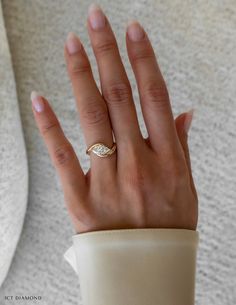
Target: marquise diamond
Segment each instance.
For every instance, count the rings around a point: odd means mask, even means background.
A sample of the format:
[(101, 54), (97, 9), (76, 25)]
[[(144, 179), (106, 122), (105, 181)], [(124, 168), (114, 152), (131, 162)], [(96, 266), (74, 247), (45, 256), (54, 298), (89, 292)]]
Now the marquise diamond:
[(89, 154), (90, 151), (91, 153), (91, 151), (100, 157), (106, 157), (112, 154), (116, 149), (116, 143), (113, 143), (113, 144), (112, 148), (107, 147), (107, 146), (102, 143), (97, 143), (91, 146), (91, 147), (87, 149), (86, 153)]
[(107, 154), (110, 150), (109, 148), (104, 145), (98, 144), (94, 147), (92, 148), (94, 149), (92, 149), (94, 153), (101, 155)]

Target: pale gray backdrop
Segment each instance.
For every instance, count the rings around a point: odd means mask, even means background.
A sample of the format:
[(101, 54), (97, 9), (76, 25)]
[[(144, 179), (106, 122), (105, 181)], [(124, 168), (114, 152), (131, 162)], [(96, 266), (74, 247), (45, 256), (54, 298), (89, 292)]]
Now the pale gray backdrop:
[[(99, 2), (109, 17), (117, 38), (121, 53), (131, 81), (144, 137), (146, 133), (139, 105), (136, 84), (127, 58), (124, 33), (125, 25), (129, 18), (137, 18), (148, 32), (152, 41), (168, 86), (175, 116), (193, 107), (196, 109), (189, 140), (193, 172), (199, 196), (200, 212), (199, 219), (200, 245), (198, 256), (196, 291), (196, 305), (229, 305), (236, 304), (236, 199), (236, 163), (235, 159), (236, 143), (236, 60), (235, 56), (236, 42), (236, 11), (235, 0), (215, 1), (150, 0), (117, 1), (105, 0)], [(29, 193), (27, 211), (23, 231), (9, 273), (0, 291), (0, 304), (14, 304), (9, 301), (4, 302), (3, 295), (36, 294), (42, 295), (43, 299), (39, 304), (77, 304), (80, 294), (77, 276), (62, 256), (65, 250), (70, 246), (73, 229), (65, 207), (60, 184), (41, 138), (35, 125), (31, 109), (30, 94), (31, 90), (36, 90), (44, 94), (49, 100), (60, 120), (66, 134), (74, 146), (82, 163), (84, 170), (88, 169), (89, 163), (85, 153), (85, 146), (75, 109), (74, 99), (66, 71), (63, 55), (63, 45), (68, 31), (75, 31), (81, 38), (89, 55), (97, 81), (98, 75), (85, 24), (89, 1), (63, 0), (46, 1), (34, 0), (3, 0), (3, 10), (14, 70), (29, 164)], [(25, 302), (14, 302), (21, 305)]]

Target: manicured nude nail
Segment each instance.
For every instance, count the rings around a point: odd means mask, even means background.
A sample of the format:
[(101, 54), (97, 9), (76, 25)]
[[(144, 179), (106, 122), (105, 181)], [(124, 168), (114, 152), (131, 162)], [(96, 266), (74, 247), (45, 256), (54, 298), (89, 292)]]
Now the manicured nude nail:
[(184, 127), (186, 133), (188, 133), (188, 132), (190, 128), (193, 117), (194, 109), (192, 109), (186, 114), (185, 118)]
[(67, 38), (66, 43), (67, 49), (70, 55), (71, 53), (71, 55), (76, 53), (81, 50), (82, 45), (78, 37), (72, 32), (69, 32)]
[(90, 5), (88, 11), (89, 21), (91, 26), (94, 30), (98, 30), (101, 29), (105, 26), (105, 16), (100, 6), (94, 3)]
[(142, 27), (139, 23), (139, 22), (135, 20), (132, 20), (128, 22), (127, 29), (128, 36), (130, 40), (135, 42), (143, 39), (145, 35), (145, 33)]
[(40, 113), (41, 112), (44, 110), (44, 102), (42, 98), (36, 91), (32, 91), (31, 94), (31, 98), (32, 104), (35, 110), (35, 111)]

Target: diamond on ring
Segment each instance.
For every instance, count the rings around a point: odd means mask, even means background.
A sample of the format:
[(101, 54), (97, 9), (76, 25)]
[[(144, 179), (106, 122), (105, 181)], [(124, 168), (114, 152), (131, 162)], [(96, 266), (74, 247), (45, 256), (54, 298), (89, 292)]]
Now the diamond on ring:
[(95, 143), (86, 150), (86, 152), (88, 155), (91, 151), (97, 155), (97, 156), (102, 157), (106, 157), (112, 154), (116, 149), (116, 143), (113, 143), (112, 149), (108, 147), (102, 143)]

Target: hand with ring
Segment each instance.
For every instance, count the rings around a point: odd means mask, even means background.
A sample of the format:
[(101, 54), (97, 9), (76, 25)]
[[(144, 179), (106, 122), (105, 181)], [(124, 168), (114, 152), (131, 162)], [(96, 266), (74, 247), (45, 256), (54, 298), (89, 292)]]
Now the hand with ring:
[(178, 228), (196, 230), (198, 218), (198, 199), (192, 175), (188, 143), (188, 130), (192, 119), (193, 111), (182, 113), (174, 120), (167, 88), (159, 67), (153, 48), (147, 34), (141, 25), (136, 21), (129, 22), (126, 33), (126, 43), (128, 55), (137, 83), (143, 117), (147, 130), (148, 138), (143, 138), (138, 121), (130, 84), (122, 62), (116, 40), (108, 20), (98, 5), (92, 5), (89, 10), (87, 22), (87, 28), (98, 67), (101, 86), (101, 93), (94, 79), (89, 61), (85, 50), (79, 38), (73, 33), (69, 33), (64, 49), (68, 72), (72, 85), (80, 120), (86, 143), (88, 156), (91, 162), (91, 166), (87, 173), (83, 172), (77, 156), (70, 142), (65, 136), (57, 118), (46, 98), (33, 91), (31, 95), (33, 113), (38, 127), (60, 179), (67, 208), (76, 232), (80, 233), (101, 230), (137, 228)]

